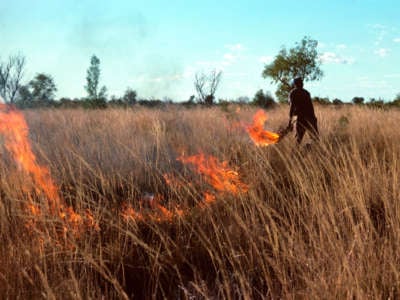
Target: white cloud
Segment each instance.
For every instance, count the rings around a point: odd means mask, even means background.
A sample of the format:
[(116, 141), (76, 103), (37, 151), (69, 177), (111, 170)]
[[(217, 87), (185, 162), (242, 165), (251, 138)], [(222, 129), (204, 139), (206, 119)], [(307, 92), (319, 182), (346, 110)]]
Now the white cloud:
[(236, 59), (236, 56), (230, 53), (227, 53), (223, 55), (224, 60), (232, 61)]
[(272, 62), (274, 58), (273, 56), (261, 56), (259, 59), (259, 61), (265, 64), (268, 64)]
[(400, 37), (396, 37), (398, 38), (394, 38), (393, 41), (393, 42), (398, 43), (400, 43)]
[(320, 57), (321, 62), (325, 63), (342, 64), (352, 64), (354, 61), (354, 59), (350, 58), (345, 58), (340, 56), (335, 53), (331, 52), (324, 52)]
[(400, 73), (394, 73), (390, 74), (387, 74), (382, 77), (386, 78), (400, 78)]
[(338, 47), (336, 48), (342, 50), (347, 48), (347, 45), (343, 44), (339, 44), (335, 47)]
[(381, 45), (388, 33), (389, 28), (385, 25), (381, 24), (373, 24), (367, 26), (372, 29), (372, 34), (375, 36), (374, 45), (377, 46)]
[(382, 24), (377, 23), (370, 26), (373, 28), (376, 29), (386, 29), (386, 26)]
[(232, 65), (232, 64), (236, 62), (242, 57), (242, 52), (243, 54), (244, 47), (242, 44), (238, 43), (237, 44), (227, 45), (224, 47), (229, 49), (229, 52), (225, 53), (222, 57), (222, 61), (220, 63), (221, 65), (226, 66)]
[(386, 48), (379, 48), (381, 49), (377, 49), (374, 53), (383, 58), (384, 57), (386, 57), (391, 50)]
[(227, 45), (224, 46), (229, 49), (231, 51), (240, 51), (244, 49), (243, 45), (239, 43), (235, 44), (231, 44)]
[(225, 71), (227, 67), (228, 67), (236, 63), (241, 59), (243, 58), (243, 54), (242, 53), (245, 48), (242, 44), (238, 43), (236, 44), (223, 45), (225, 46), (223, 47), (229, 49), (229, 51), (223, 54), (222, 53), (222, 57), (213, 60), (207, 61), (209, 60), (195, 62), (195, 65), (199, 67), (203, 70), (211, 70), (215, 69), (218, 71)]

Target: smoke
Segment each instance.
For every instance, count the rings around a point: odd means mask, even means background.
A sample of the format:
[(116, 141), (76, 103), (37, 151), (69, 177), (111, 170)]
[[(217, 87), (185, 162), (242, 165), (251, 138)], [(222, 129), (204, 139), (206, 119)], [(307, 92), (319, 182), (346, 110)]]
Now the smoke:
[(152, 97), (159, 98), (176, 95), (175, 90), (181, 81), (183, 70), (181, 59), (165, 53), (165, 49), (158, 46), (163, 36), (157, 36), (156, 26), (152, 25), (142, 13), (130, 13), (129, 15), (123, 16), (117, 14), (111, 15), (104, 15), (94, 18), (81, 18), (71, 31), (70, 38), (72, 44), (78, 52), (78, 58), (89, 65), (89, 59), (92, 54), (96, 54), (101, 59), (101, 82), (107, 86), (110, 95), (121, 95), (128, 86), (138, 91), (139, 97)]
[(71, 32), (70, 39), (72, 44), (81, 49), (93, 51), (96, 49), (101, 49), (101, 51), (111, 51), (114, 53), (120, 53), (125, 51), (123, 50), (134, 50), (131, 46), (140, 47), (141, 43), (149, 34), (149, 27), (146, 18), (140, 13), (135, 13), (135, 14), (123, 16), (113, 16), (103, 15), (92, 18), (83, 17), (73, 28)]
[(162, 54), (154, 53), (146, 56), (137, 78), (135, 81), (139, 94), (145, 97), (165, 97), (163, 96), (175, 97), (176, 90), (180, 85), (184, 76), (184, 72), (182, 64), (178, 58), (172, 57), (168, 57)]

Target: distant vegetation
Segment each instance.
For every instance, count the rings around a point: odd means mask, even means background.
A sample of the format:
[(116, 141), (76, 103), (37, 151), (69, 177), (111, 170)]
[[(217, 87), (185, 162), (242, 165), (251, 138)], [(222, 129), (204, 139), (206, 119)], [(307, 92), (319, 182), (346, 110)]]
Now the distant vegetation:
[(308, 37), (304, 37), (295, 47), (288, 50), (284, 47), (283, 47), (272, 63), (265, 66), (262, 75), (265, 78), (271, 78), (273, 82), (278, 84), (278, 88), (276, 92), (276, 96), (280, 102), (287, 102), (289, 93), (292, 88), (292, 80), (297, 77), (301, 77), (306, 81), (312, 81), (322, 79), (323, 73), (320, 68), (321, 62), (318, 55), (317, 48), (318, 42)]
[[(188, 96), (188, 100), (175, 102), (169, 98), (157, 99), (140, 97), (133, 87), (127, 87), (124, 93), (119, 96), (113, 95), (109, 96), (105, 85), (100, 86), (101, 72), (101, 60), (94, 54), (90, 59), (86, 77), (86, 84), (82, 82), (87, 94), (84, 98), (76, 98), (56, 97), (57, 87), (56, 83), (50, 74), (38, 73), (29, 81), (24, 81), (24, 76), (26, 64), (26, 58), (21, 54), (8, 57), (5, 61), (0, 60), (0, 96), (8, 103), (13, 104), (22, 109), (29, 108), (74, 108), (81, 107), (86, 108), (129, 107), (138, 106), (155, 107), (169, 104), (182, 105), (186, 107), (192, 107), (198, 105), (220, 105), (224, 106), (235, 103), (250, 104), (265, 108), (271, 108), (277, 103), (270, 92), (261, 90), (255, 92), (254, 96), (244, 95), (235, 99), (216, 99), (215, 94), (222, 79), (222, 72), (214, 69), (208, 73), (196, 72), (194, 79), (194, 89), (197, 95)], [(305, 37), (293, 47), (289, 49), (282, 48), (272, 63), (265, 65), (262, 74), (263, 78), (269, 78), (279, 86), (276, 92), (277, 102), (286, 103), (288, 94), (292, 86), (291, 81), (294, 77), (301, 76), (307, 81), (320, 80), (323, 75), (317, 49), (318, 42), (309, 37)], [(400, 107), (400, 93), (393, 99), (371, 98), (367, 100), (360, 96), (356, 96), (351, 99), (353, 104), (379, 108)], [(315, 102), (324, 105), (336, 105), (349, 104), (336, 98), (331, 99), (318, 97), (313, 97)]]

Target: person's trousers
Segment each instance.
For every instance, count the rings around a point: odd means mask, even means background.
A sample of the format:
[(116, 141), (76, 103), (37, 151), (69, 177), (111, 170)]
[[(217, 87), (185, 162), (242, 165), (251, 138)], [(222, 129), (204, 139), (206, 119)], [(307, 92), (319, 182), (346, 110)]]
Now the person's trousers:
[(306, 131), (308, 131), (314, 141), (318, 140), (319, 131), (318, 133), (317, 119), (315, 117), (313, 118), (302, 119), (304, 118), (298, 118), (296, 124), (296, 140), (298, 144), (300, 144), (303, 138)]

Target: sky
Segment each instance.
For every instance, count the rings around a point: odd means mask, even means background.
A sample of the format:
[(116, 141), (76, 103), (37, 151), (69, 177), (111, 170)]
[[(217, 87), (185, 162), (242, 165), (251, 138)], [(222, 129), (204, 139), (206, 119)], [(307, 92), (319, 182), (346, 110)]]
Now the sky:
[(324, 76), (322, 80), (306, 83), (305, 87), (314, 96), (336, 98), (349, 101), (356, 96), (392, 100), (400, 91), (400, 23), (399, 18), (400, 0), (323, 0), (283, 1), (251, 0), (155, 1), (117, 0), (111, 1), (93, 0), (0, 0), (0, 61), (4, 61), (11, 54), (22, 53), (27, 59), (25, 83), (39, 73), (47, 73), (53, 77), (58, 89), (56, 97), (85, 97), (86, 72), (93, 54), (101, 60), (101, 84), (107, 87), (109, 95), (121, 96), (128, 87), (137, 91), (139, 98), (170, 98), (176, 101), (185, 101), (195, 93), (194, 82), (195, 74), (201, 72), (207, 73), (214, 68), (223, 72), (216, 98), (233, 99), (243, 96), (253, 97), (259, 88), (274, 94), (277, 86), (261, 76), (265, 64), (271, 63), (282, 47), (291, 48), (306, 35), (317, 41)]

